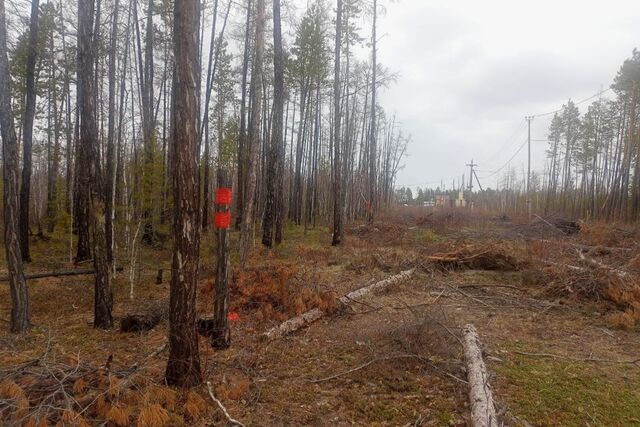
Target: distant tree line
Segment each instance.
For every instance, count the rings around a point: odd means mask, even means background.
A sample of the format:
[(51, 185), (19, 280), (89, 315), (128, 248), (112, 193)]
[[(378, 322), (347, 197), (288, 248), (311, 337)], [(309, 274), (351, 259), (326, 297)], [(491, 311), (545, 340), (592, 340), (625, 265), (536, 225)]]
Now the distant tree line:
[[(526, 171), (508, 167), (498, 177), (497, 189), (487, 188), (473, 193), (465, 192), (469, 205), (496, 212), (527, 213), (527, 199), (530, 199), (534, 214), (559, 215), (607, 220), (636, 221), (640, 216), (640, 50), (634, 49), (631, 57), (624, 61), (611, 86), (581, 111), (574, 101), (570, 100), (553, 116), (547, 134), (546, 164), (543, 171), (532, 171), (529, 195), (526, 190)], [(396, 190), (396, 200), (401, 203), (418, 204), (440, 193), (440, 189), (419, 188), (413, 191), (404, 187)], [(604, 92), (612, 92), (613, 96), (606, 96)]]

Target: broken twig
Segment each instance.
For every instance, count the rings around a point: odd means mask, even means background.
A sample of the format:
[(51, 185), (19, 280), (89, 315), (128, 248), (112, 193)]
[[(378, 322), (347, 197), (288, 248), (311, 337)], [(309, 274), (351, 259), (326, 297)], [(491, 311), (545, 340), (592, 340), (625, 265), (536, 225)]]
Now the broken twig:
[(208, 393), (211, 398), (218, 406), (222, 411), (228, 421), (234, 425), (245, 427), (245, 425), (241, 422), (231, 417), (221, 401), (216, 398), (211, 388), (211, 384), (208, 380), (206, 383), (208, 391)]

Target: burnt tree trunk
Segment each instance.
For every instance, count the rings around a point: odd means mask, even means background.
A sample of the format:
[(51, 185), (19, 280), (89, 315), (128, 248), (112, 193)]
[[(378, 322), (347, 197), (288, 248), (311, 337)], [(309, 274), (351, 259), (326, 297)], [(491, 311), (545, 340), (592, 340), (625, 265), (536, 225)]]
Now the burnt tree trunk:
[(2, 140), (4, 211), (4, 241), (12, 305), (11, 314), (11, 332), (26, 332), (30, 326), (30, 315), (28, 291), (23, 273), (23, 269), (18, 232), (18, 150), (10, 94), (9, 69), (7, 55), (7, 38), (4, 0), (0, 0), (0, 128)]
[(198, 103), (197, 82), (200, 78), (198, 55), (199, 15), (199, 0), (182, 0), (174, 4), (174, 57), (175, 57), (172, 106), (172, 133), (171, 144), (172, 154), (174, 206), (174, 244), (171, 282), (170, 286), (169, 339), (170, 352), (165, 375), (168, 384), (186, 387), (198, 385), (202, 381), (196, 325), (196, 289), (199, 263), (200, 225), (199, 216), (198, 151)]

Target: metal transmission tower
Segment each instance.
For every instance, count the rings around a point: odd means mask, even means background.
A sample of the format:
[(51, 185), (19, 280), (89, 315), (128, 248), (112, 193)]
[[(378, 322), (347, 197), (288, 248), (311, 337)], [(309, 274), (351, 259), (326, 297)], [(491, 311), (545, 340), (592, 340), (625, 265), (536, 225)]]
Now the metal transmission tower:
[(527, 141), (528, 149), (527, 172), (526, 193), (527, 200), (526, 200), (528, 216), (531, 217), (532, 212), (531, 209), (530, 178), (531, 180), (531, 122), (534, 118), (534, 116), (526, 116), (525, 119), (528, 125), (528, 136)]

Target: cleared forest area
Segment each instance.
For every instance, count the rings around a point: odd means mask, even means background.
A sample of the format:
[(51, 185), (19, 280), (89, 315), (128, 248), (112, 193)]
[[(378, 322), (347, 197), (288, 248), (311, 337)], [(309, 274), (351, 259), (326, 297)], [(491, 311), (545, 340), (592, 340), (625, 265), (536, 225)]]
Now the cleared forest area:
[[(442, 211), (400, 208), (374, 224), (346, 227), (347, 244), (331, 248), (331, 232), (323, 227), (307, 230), (291, 226), (288, 241), (266, 256), (259, 248), (252, 252), (245, 270), (234, 269), (230, 299), (231, 347), (223, 352), (213, 350), (204, 335), (199, 340), (204, 377), (231, 417), (247, 425), (330, 425), (351, 423), (397, 425), (461, 425), (470, 418), (461, 334), (464, 324), (473, 323), (479, 332), (499, 418), (508, 424), (559, 425), (632, 425), (637, 422), (640, 376), (640, 339), (636, 325), (640, 300), (637, 228), (599, 223), (579, 224), (567, 234), (548, 221), (517, 220), (458, 210)], [(167, 320), (147, 332), (102, 331), (92, 328), (90, 278), (80, 276), (29, 280), (34, 328), (30, 335), (18, 338), (2, 330), (3, 417), (8, 420), (48, 419), (51, 423), (75, 417), (89, 423), (159, 425), (225, 423), (227, 418), (210, 397), (206, 385), (184, 392), (165, 386)], [(133, 291), (127, 274), (118, 273), (114, 279), (115, 323), (130, 313), (145, 312), (151, 301), (166, 301), (170, 289), (166, 279), (157, 285), (158, 269), (170, 268), (168, 251), (145, 251), (142, 264), (137, 267)], [(63, 236), (46, 241), (33, 240), (33, 251), (40, 261), (31, 266), (35, 270), (65, 269)], [(279, 339), (268, 340), (262, 335), (283, 321), (316, 308), (327, 312), (323, 318)], [(198, 283), (198, 317), (210, 317), (213, 294), (212, 265), (203, 264)], [(413, 268), (413, 276), (345, 305), (337, 297)], [(6, 320), (10, 309), (7, 285), (2, 286), (1, 318)], [(203, 239), (203, 259), (209, 259), (213, 244)]]

